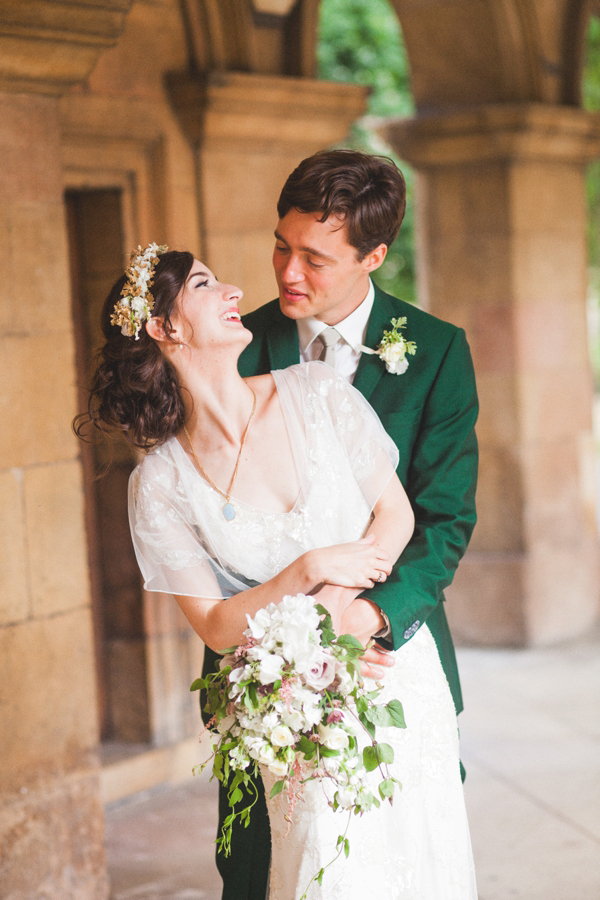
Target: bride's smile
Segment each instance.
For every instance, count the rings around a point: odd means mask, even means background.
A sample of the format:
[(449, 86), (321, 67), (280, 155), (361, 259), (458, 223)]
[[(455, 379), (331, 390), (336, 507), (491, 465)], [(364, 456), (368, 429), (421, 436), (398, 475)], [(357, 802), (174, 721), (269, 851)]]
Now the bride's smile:
[(190, 349), (206, 350), (230, 344), (233, 334), (235, 334), (235, 343), (241, 343), (240, 350), (251, 340), (251, 333), (242, 325), (239, 304), (244, 294), (241, 289), (231, 284), (221, 283), (211, 270), (195, 258), (189, 277), (175, 302), (175, 310), (171, 320), (173, 329), (171, 333), (172, 338)]

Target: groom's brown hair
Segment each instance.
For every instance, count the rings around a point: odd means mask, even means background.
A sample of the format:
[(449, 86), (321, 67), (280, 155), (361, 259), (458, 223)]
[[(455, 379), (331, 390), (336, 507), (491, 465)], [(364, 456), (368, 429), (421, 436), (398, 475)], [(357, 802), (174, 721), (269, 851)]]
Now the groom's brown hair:
[(281, 220), (292, 207), (304, 213), (321, 213), (319, 221), (324, 221), (332, 215), (344, 220), (349, 244), (356, 249), (359, 261), (383, 242), (388, 247), (396, 237), (404, 216), (406, 205), (406, 186), (403, 176), (391, 159), (381, 156), (374, 156), (353, 150), (341, 149), (319, 152), (303, 160), (289, 176), (281, 192), (277, 206), (278, 215)]

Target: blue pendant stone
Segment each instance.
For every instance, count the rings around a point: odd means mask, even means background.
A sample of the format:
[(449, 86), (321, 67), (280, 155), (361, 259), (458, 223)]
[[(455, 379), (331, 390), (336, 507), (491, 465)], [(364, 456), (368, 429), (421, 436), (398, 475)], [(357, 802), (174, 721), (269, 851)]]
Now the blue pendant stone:
[(224, 505), (222, 510), (224, 518), (228, 521), (232, 521), (235, 517), (236, 513), (234, 506), (229, 502)]

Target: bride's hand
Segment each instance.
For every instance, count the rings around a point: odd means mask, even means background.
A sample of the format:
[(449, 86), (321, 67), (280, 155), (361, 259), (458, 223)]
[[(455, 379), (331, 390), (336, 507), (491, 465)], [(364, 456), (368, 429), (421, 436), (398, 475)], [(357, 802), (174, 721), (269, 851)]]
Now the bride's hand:
[(384, 581), (392, 568), (389, 556), (386, 551), (375, 545), (375, 538), (371, 535), (356, 541), (312, 550), (305, 555), (310, 566), (315, 584), (327, 584), (350, 588), (371, 588), (373, 584)]
[(360, 659), (362, 676), (378, 679), (383, 679), (387, 669), (395, 664), (395, 658), (393, 654), (377, 644), (371, 642), (371, 637), (384, 627), (385, 621), (379, 608), (371, 601), (363, 597), (358, 597), (347, 606), (342, 615), (340, 626), (340, 633), (349, 633), (353, 635), (366, 647), (371, 643), (364, 655)]

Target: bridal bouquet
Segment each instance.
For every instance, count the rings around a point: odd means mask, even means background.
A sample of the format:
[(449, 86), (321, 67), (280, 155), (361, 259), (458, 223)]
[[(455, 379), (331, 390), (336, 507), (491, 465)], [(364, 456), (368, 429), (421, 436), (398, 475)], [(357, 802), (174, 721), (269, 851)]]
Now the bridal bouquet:
[[(351, 635), (335, 636), (327, 611), (307, 595), (285, 596), (279, 604), (271, 604), (248, 619), (245, 641), (222, 658), (220, 671), (195, 681), (190, 690), (204, 689), (206, 696), (205, 710), (212, 716), (208, 726), (217, 730), (211, 758), (197, 769), (201, 770), (213, 759), (213, 775), (227, 785), (230, 809), (217, 844), (228, 856), (234, 819), (248, 822), (257, 791), (252, 779), (262, 764), (278, 779), (271, 790), (271, 798), (286, 790), (289, 803), (288, 822), (306, 781), (317, 779), (330, 782), (331, 807), (360, 814), (388, 798), (391, 803), (397, 780), (388, 774), (386, 764), (393, 762), (393, 750), (389, 744), (376, 742), (376, 727), (405, 727), (401, 703), (395, 699), (381, 706), (375, 703), (382, 687), (367, 691), (361, 676), (359, 658), (365, 651), (359, 641)], [(367, 783), (366, 774), (379, 768), (382, 776), (375, 795)], [(349, 852), (348, 840), (343, 835), (338, 841), (338, 853)], [(245, 796), (255, 796), (244, 809), (236, 809)], [(366, 741), (358, 741), (359, 730), (366, 734)], [(316, 877), (320, 884), (323, 870)]]

